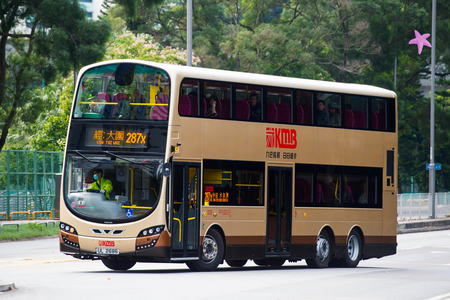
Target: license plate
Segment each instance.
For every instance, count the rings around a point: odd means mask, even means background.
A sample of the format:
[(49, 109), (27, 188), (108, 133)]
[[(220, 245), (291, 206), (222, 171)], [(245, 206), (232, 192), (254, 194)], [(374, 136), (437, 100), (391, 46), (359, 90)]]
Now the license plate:
[(118, 255), (119, 253), (119, 249), (103, 248), (96, 248), (96, 254), (101, 254)]

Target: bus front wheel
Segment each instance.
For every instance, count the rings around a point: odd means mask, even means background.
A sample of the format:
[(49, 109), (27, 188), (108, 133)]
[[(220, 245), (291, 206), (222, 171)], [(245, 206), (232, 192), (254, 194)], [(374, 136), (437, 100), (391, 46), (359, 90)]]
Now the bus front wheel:
[(323, 268), (327, 267), (330, 261), (332, 253), (331, 252), (332, 246), (330, 238), (327, 232), (323, 231), (319, 236), (317, 241), (316, 248), (316, 254), (314, 258), (306, 259), (307, 264), (309, 267), (316, 268)]
[(221, 262), (222, 264), (224, 253), (224, 243), (221, 235), (216, 229), (212, 228), (207, 234), (204, 239), (201, 251), (200, 259), (195, 261), (190, 261), (186, 263), (188, 267), (192, 270), (197, 271), (211, 271), (216, 269)]
[(135, 261), (126, 260), (122, 260), (106, 258), (103, 258), (101, 259), (104, 265), (110, 269), (115, 270), (127, 270), (133, 267), (136, 263)]

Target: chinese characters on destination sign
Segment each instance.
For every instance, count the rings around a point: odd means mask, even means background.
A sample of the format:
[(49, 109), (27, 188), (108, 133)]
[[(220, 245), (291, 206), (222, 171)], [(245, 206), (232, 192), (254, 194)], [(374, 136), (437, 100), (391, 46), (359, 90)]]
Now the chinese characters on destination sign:
[(86, 146), (111, 147), (146, 147), (147, 141), (147, 129), (143, 130), (136, 130), (132, 131), (124, 130), (115, 130), (99, 128), (88, 128), (86, 136)]

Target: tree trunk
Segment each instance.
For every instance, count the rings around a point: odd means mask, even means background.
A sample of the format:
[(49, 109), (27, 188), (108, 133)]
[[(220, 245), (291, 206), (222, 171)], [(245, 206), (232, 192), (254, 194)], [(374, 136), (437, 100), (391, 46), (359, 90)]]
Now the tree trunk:
[(18, 99), (17, 101), (17, 97), (14, 102), (10, 112), (3, 126), (1, 135), (0, 140), (0, 152), (1, 152), (5, 144), (9, 129), (17, 113)]
[(3, 33), (1, 36), (0, 45), (0, 106), (2, 105), (5, 94), (6, 86), (6, 46), (7, 42), (8, 34)]

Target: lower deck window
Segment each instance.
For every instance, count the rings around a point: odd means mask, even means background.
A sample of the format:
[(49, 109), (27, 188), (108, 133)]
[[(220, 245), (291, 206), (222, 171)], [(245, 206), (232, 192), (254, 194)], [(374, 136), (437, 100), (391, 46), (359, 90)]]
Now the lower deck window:
[(264, 205), (263, 189), (264, 175), (264, 163), (246, 162), (236, 162), (209, 160), (205, 160), (203, 176), (204, 196), (203, 205), (228, 205), (251, 206), (260, 206)]
[(295, 206), (345, 207), (357, 207), (378, 208), (382, 208), (381, 193), (381, 188), (382, 168), (351, 167), (312, 165), (296, 164), (295, 187)]

